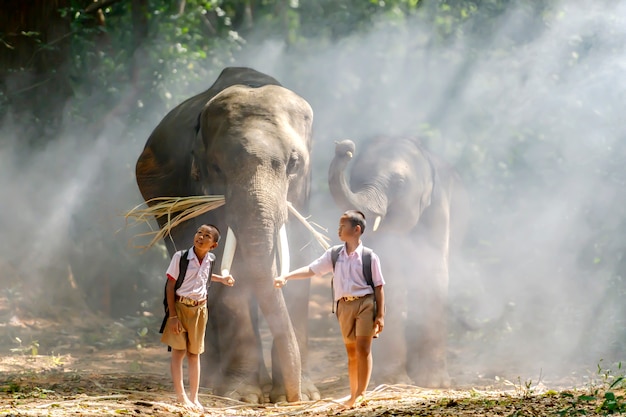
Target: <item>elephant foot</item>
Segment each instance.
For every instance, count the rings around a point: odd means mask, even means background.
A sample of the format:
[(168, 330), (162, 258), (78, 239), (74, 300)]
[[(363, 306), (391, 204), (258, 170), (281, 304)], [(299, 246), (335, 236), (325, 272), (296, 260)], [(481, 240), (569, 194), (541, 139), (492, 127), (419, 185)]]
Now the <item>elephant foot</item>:
[(251, 404), (261, 404), (266, 402), (262, 389), (258, 385), (245, 383), (240, 381), (234, 381), (231, 383), (221, 385), (217, 390), (216, 395)]
[(445, 370), (437, 370), (435, 371), (425, 372), (421, 372), (414, 376), (413, 379), (416, 385), (421, 387), (428, 388), (450, 388), (451, 384), (451, 381), (447, 371)]
[(411, 385), (414, 383), (404, 370), (398, 370), (393, 372), (378, 373), (373, 376), (373, 381), (374, 379), (376, 385)]
[[(321, 399), (320, 393), (318, 389), (308, 377), (303, 377), (301, 383), (301, 401), (316, 401)], [(287, 402), (285, 390), (284, 386), (274, 386), (270, 393), (270, 401), (273, 403)]]

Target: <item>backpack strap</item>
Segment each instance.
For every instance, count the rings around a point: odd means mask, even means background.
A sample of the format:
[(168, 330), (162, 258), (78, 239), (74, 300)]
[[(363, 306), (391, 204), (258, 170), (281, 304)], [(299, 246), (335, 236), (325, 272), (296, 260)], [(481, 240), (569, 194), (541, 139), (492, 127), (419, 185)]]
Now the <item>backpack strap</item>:
[(367, 283), (374, 289), (375, 288), (373, 282), (372, 270), (371, 266), (372, 260), (372, 249), (365, 247), (363, 247), (362, 258), (363, 274)]
[(333, 303), (332, 306), (332, 313), (335, 313), (335, 309), (334, 288), (334, 276), (335, 264), (336, 264), (341, 248), (345, 245), (336, 245), (332, 247), (331, 252), (331, 257), (333, 272), (333, 276), (331, 279), (331, 299)]
[(208, 296), (208, 290), (211, 284), (211, 277), (213, 273), (216, 260), (216, 258), (214, 254), (210, 252), (209, 253), (209, 262), (210, 260), (209, 276), (207, 282), (207, 298)]
[(189, 250), (186, 250), (182, 252), (181, 257), (179, 264), (179, 274), (176, 281), (175, 287), (175, 291), (180, 288), (185, 278), (186, 271), (188, 267), (189, 262), (188, 255)]
[[(181, 257), (179, 263), (179, 274), (177, 278), (174, 290), (175, 292), (182, 284), (184, 280), (187, 268), (189, 263), (188, 254), (189, 250), (182, 251)], [(164, 289), (164, 305), (165, 315), (160, 328), (159, 333), (163, 333), (168, 319), (169, 313), (169, 307), (167, 301), (167, 294), (166, 290), (167, 286), (167, 280), (166, 285)]]
[[(375, 295), (376, 289), (375, 291), (375, 286), (373, 282), (373, 277), (371, 264), (372, 262), (372, 255), (373, 251), (369, 248), (363, 247), (362, 261), (363, 263), (363, 273), (365, 278), (367, 282), (372, 288)], [(377, 307), (376, 299), (374, 299), (374, 315), (377, 316), (377, 311), (378, 305)], [(374, 336), (378, 338), (378, 335)]]

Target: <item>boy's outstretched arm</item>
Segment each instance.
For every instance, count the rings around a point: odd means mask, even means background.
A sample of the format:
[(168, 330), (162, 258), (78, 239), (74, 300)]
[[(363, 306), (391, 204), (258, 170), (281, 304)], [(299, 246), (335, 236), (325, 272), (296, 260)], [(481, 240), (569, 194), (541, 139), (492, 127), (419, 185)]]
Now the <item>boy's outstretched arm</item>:
[(211, 277), (211, 281), (219, 282), (225, 285), (233, 287), (235, 280), (230, 274), (228, 275), (224, 275), (212, 274)]
[(287, 280), (300, 279), (310, 278), (316, 274), (308, 267), (310, 266), (306, 266), (295, 270), (285, 275), (274, 278), (274, 286), (277, 288), (282, 288), (286, 284)]

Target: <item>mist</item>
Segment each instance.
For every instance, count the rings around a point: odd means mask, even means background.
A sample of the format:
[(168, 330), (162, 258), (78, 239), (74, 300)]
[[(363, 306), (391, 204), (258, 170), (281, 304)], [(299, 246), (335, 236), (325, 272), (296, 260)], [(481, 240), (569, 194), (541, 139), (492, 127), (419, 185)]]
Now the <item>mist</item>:
[[(231, 66), (248, 66), (271, 75), (309, 101), (314, 111), (313, 168), (310, 216), (326, 228), (336, 244), (335, 229), (339, 213), (328, 191), (327, 173), (336, 140), (350, 138), (357, 144), (375, 135), (421, 135), (427, 148), (457, 168), (470, 197), (470, 223), (460, 251), (451, 256), (449, 354), (451, 376), (459, 382), (472, 373), (492, 377), (544, 379), (545, 383), (595, 370), (597, 362), (623, 360), (624, 320), (622, 302), (613, 284), (624, 281), (624, 242), (615, 234), (626, 221), (624, 184), (626, 180), (623, 111), (626, 98), (626, 0), (606, 4), (569, 1), (553, 8), (559, 12), (536, 23), (526, 10), (511, 6), (491, 32), (452, 43), (437, 42), (434, 28), (423, 17), (402, 28), (391, 20), (379, 19), (366, 33), (319, 46), (313, 39), (308, 51), (287, 48), (280, 40), (251, 37)], [(89, 261), (93, 275), (115, 270), (114, 285), (125, 285), (136, 276), (137, 297), (126, 313), (141, 309), (139, 305), (159, 298), (168, 257), (160, 247), (145, 254), (128, 243), (136, 231), (125, 228), (123, 213), (142, 202), (134, 180), (134, 165), (151, 131), (166, 112), (156, 113), (142, 125), (124, 126), (117, 120), (100, 136), (87, 142), (69, 124), (61, 140), (25, 155), (19, 146), (19, 128), (9, 119), (2, 124), (0, 145), (1, 229), (3, 258), (24, 278), (43, 282), (51, 269), (64, 268), (66, 256)], [(180, 90), (199, 92), (211, 86), (213, 78), (198, 86), (180, 86)], [(115, 250), (107, 252), (101, 241), (115, 241)]]
[[(626, 64), (624, 17), (626, 2), (595, 6), (569, 1), (557, 17), (546, 18), (543, 25), (532, 25), (527, 10), (511, 7), (489, 36), (441, 47), (433, 46), (433, 28), (418, 20), (412, 30), (400, 31), (390, 22), (379, 21), (369, 34), (347, 39), (313, 55), (292, 57), (276, 54), (277, 45), (263, 42), (249, 60), (251, 66), (268, 71), (309, 100), (315, 112), (313, 215), (333, 231), (338, 213), (327, 190), (327, 169), (334, 153), (334, 140), (349, 138), (357, 142), (378, 134), (396, 135), (421, 134), (429, 149), (457, 167), (471, 198), (470, 225), (461, 253), (451, 255), (450, 300), (451, 361), (457, 363), (457, 376), (469, 369), (490, 377), (512, 374), (544, 383), (568, 376), (584, 377), (602, 361), (606, 364), (622, 360), (624, 350), (619, 341), (624, 327), (621, 304), (614, 285), (624, 279), (624, 245), (614, 233), (625, 218), (624, 126), (622, 113), (626, 89), (623, 75)], [(297, 66), (299, 79), (290, 78), (290, 67)], [(512, 43), (518, 44), (513, 54), (502, 52)]]

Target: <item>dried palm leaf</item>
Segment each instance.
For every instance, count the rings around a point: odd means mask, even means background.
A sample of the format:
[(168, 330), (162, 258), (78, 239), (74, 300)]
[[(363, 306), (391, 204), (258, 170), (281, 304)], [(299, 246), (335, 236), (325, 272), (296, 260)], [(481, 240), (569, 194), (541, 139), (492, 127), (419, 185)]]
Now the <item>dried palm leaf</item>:
[(317, 241), (322, 247), (325, 251), (330, 246), (327, 241), (330, 241), (330, 238), (322, 234), (316, 230), (313, 226), (321, 227), (315, 223), (311, 223), (296, 210), (290, 202), (288, 202), (287, 205), (290, 211), (312, 234)]
[(182, 223), (219, 207), (225, 204), (225, 199), (223, 195), (210, 195), (206, 196), (174, 197), (159, 197), (151, 199), (146, 202), (147, 207), (142, 208), (144, 204), (138, 205), (124, 215), (128, 224), (128, 218), (133, 218), (135, 223), (146, 223), (150, 226), (150, 220), (166, 217), (166, 220), (160, 229), (137, 235), (135, 237), (153, 236), (151, 240), (147, 245), (139, 247), (146, 249), (150, 248), (161, 239), (169, 235), (172, 229)]
[[(173, 228), (186, 221), (215, 209), (225, 204), (225, 199), (223, 195), (210, 195), (206, 196), (174, 197), (158, 197), (136, 206), (124, 215), (128, 225), (129, 219), (134, 219), (133, 224), (142, 223), (147, 223), (152, 231), (136, 235), (135, 238), (144, 237), (152, 237), (148, 244), (138, 247), (145, 249), (150, 248), (160, 240), (170, 235)], [(313, 228), (320, 225), (312, 224), (295, 209), (292, 204), (288, 202), (289, 211), (308, 229), (319, 244), (326, 250), (329, 246), (328, 242), (330, 239)], [(150, 222), (153, 219), (158, 219), (166, 217), (162, 227), (158, 230), (153, 229)]]

